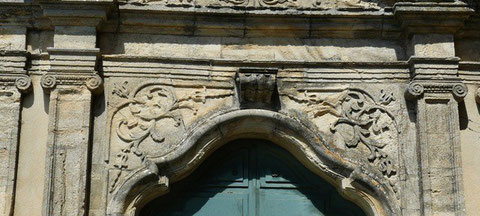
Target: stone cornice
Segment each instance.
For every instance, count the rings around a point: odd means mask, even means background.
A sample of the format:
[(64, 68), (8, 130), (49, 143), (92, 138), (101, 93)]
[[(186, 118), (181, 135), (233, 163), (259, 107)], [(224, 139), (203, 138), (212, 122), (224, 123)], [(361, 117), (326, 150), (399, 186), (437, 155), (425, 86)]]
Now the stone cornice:
[[(171, 5), (162, 1), (156, 1), (145, 3), (118, 2), (106, 1), (41, 1), (30, 4), (0, 2), (0, 12), (5, 11), (0, 18), (0, 25), (21, 25), (38, 29), (52, 29), (52, 25), (82, 25), (93, 26), (103, 22), (98, 27), (107, 32), (128, 32), (207, 36), (205, 32), (214, 30), (215, 36), (240, 36), (243, 31), (262, 26), (247, 26), (249, 20), (253, 23), (263, 20), (272, 31), (272, 36), (289, 37), (281, 29), (293, 27), (293, 36), (304, 37), (377, 37), (398, 38), (402, 30), (395, 17), (400, 20), (403, 26), (410, 32), (456, 32), (463, 26), (465, 19), (472, 20), (473, 6), (457, 3), (398, 2), (393, 9), (388, 7), (377, 7), (373, 8), (365, 7), (311, 8), (288, 7), (273, 9), (265, 8), (200, 6), (189, 3), (183, 6)], [(479, 34), (480, 29), (474, 20), (468, 22), (463, 29), (459, 31), (460, 36), (471, 37)], [(118, 5), (119, 13), (112, 13)], [(219, 29), (225, 29), (223, 34)], [(147, 15), (150, 19), (144, 19)], [(441, 23), (442, 27), (435, 23)], [(184, 31), (177, 31), (183, 28)]]
[(0, 50), (0, 86), (14, 86), (21, 92), (27, 92), (31, 90), (31, 78), (27, 74), (25, 67), (28, 55), (27, 51), (19, 50)]
[(47, 1), (41, 1), (40, 4), (43, 10), (43, 15), (49, 18), (54, 26), (94, 26), (96, 27), (107, 18), (107, 14), (111, 11), (114, 6), (113, 2), (101, 1), (97, 2), (93, 1), (85, 1), (81, 2), (77, 1), (59, 1), (55, 2)]
[(31, 5), (17, 2), (0, 2), (0, 25), (15, 25), (26, 26), (30, 25), (29, 23), (32, 17), (32, 12)]
[(172, 8), (157, 6), (120, 5), (119, 16), (105, 23), (102, 27), (102, 31), (110, 32), (143, 33), (174, 35), (203, 36), (248, 37), (262, 37), (266, 36), (279, 37), (319, 38), (328, 37), (353, 38), (353, 37), (364, 38), (380, 37), (395, 38), (401, 35), (401, 29), (394, 19), (392, 12), (378, 11), (334, 11), (304, 11), (292, 9), (284, 10), (246, 10), (227, 8), (219, 8), (215, 9), (205, 8)]
[(474, 9), (465, 4), (456, 2), (397, 2), (393, 8), (394, 14), (398, 20), (400, 20), (404, 29), (405, 27), (407, 34), (418, 33), (448, 33), (452, 34), (457, 32), (460, 28), (464, 26), (465, 21), (474, 13)]
[(415, 80), (419, 80), (423, 79), (427, 80), (434, 79), (449, 79), (452, 77), (458, 77), (458, 70), (459, 66), (460, 58), (456, 57), (448, 57), (444, 58), (438, 57), (425, 57), (411, 56), (408, 62), (410, 65), (411, 78)]
[[(182, 76), (188, 72), (194, 74), (190, 79), (217, 79), (223, 78), (231, 80), (231, 76), (240, 68), (280, 68), (279, 73), (277, 77), (285, 81), (284, 77), (293, 82), (299, 81), (320, 82), (328, 82), (346, 80), (349, 82), (378, 82), (395, 80), (404, 82), (409, 80), (409, 66), (406, 61), (386, 62), (353, 62), (331, 61), (288, 61), (284, 60), (280, 61), (257, 61), (253, 60), (249, 61), (245, 61), (240, 59), (203, 59), (181, 58), (170, 58), (139, 56), (109, 55), (103, 55), (102, 71), (105, 77), (130, 77), (135, 76), (144, 77), (167, 77), (172, 80)], [(178, 65), (189, 65), (188, 67), (178, 71)]]

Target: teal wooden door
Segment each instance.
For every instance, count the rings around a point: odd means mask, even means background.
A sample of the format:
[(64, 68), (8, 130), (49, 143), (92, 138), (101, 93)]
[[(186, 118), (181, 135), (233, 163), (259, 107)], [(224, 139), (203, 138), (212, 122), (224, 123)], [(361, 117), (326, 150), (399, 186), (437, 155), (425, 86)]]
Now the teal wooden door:
[(239, 140), (220, 149), (188, 178), (172, 185), (170, 193), (151, 202), (143, 208), (140, 215), (145, 216), (175, 215), (216, 216), (284, 216), (323, 215), (365, 215), (359, 207), (341, 197), (332, 186), (303, 166), (287, 151), (270, 143), (259, 140)]

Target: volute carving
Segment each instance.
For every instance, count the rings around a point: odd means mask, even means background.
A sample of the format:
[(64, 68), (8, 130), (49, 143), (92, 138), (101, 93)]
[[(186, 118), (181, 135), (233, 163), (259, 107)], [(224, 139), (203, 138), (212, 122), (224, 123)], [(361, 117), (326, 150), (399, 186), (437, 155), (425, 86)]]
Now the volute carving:
[(48, 92), (55, 88), (58, 85), (65, 85), (80, 86), (85, 85), (90, 91), (96, 92), (101, 89), (103, 82), (102, 78), (98, 74), (88, 75), (63, 75), (50, 73), (46, 73), (48, 74), (43, 75), (41, 81), (41, 86)]
[(451, 93), (454, 97), (456, 99), (461, 101), (467, 95), (468, 91), (466, 85), (460, 82), (426, 82), (412, 81), (409, 85), (406, 91), (406, 97), (412, 100), (421, 97), (425, 93)]

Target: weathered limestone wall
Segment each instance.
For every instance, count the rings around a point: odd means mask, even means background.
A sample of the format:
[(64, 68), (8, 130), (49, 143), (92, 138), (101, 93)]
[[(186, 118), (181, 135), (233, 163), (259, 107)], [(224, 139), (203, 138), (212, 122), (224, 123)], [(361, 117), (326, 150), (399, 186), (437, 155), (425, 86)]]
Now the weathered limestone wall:
[[(44, 94), (40, 85), (40, 76), (32, 76), (33, 93), (26, 96), (23, 101), (21, 128), (18, 157), (19, 162), (17, 166), (17, 178), (15, 196), (15, 215), (30, 215), (34, 212), (41, 212), (42, 208), (44, 188), (42, 184), (38, 184), (39, 181), (43, 182), (45, 177), (45, 171), (44, 167), (46, 156), (46, 145), (48, 130), (48, 112), (49, 102), (48, 95)], [(23, 208), (28, 204), (29, 208)]]
[(288, 150), (307, 167), (335, 186), (344, 197), (353, 201), (371, 215), (476, 215), (480, 210), (480, 158), (480, 95), (479, 91), (480, 71), (480, 13), (475, 1), (414, 2), (392, 1), (268, 0), (180, 1), (70, 1), (0, 2), (0, 115), (4, 123), (0, 130), (0, 215), (136, 215), (148, 201), (169, 191), (168, 187), (188, 175), (210, 154), (225, 143), (238, 138), (257, 138), (270, 140)]
[[(216, 59), (254, 61), (317, 61), (374, 62), (386, 62), (406, 60), (405, 50), (402, 41), (394, 40), (368, 39), (333, 39), (329, 38), (321, 39), (309, 39), (278, 37), (270, 38), (255, 37), (251, 38), (213, 37), (202, 37), (170, 36), (146, 34), (103, 34), (100, 40), (100, 46), (105, 54), (117, 54), (173, 58)], [(168, 51), (172, 49), (177, 50), (177, 52), (172, 53)]]
[[(469, 96), (469, 100), (465, 99), (465, 106), (461, 105), (460, 112), (460, 119), (461, 129), (460, 133), (462, 146), (462, 165), (464, 176), (465, 199), (467, 215), (475, 215), (480, 209), (480, 198), (477, 193), (480, 192), (480, 187), (476, 182), (480, 182), (480, 176), (478, 173), (479, 169), (480, 159), (474, 156), (480, 153), (477, 143), (479, 136), (478, 132), (479, 126), (478, 122), (480, 118), (478, 110), (478, 104), (474, 103), (475, 99), (473, 94)], [(477, 91), (477, 86), (475, 85), (469, 85), (469, 91)]]

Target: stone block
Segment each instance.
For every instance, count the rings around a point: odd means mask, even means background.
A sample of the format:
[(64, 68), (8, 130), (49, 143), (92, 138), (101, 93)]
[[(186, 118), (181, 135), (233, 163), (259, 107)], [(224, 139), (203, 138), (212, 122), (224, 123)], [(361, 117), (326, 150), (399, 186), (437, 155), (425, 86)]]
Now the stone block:
[(0, 50), (25, 50), (26, 48), (26, 28), (22, 26), (0, 26)]
[(416, 34), (412, 36), (411, 42), (411, 54), (416, 56), (423, 57), (454, 57), (455, 55), (454, 36), (450, 34)]

